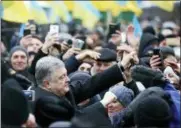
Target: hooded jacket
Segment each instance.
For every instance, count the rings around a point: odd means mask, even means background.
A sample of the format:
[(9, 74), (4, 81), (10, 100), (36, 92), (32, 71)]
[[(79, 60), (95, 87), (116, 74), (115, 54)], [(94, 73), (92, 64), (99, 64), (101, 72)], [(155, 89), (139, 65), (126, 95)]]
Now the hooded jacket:
[(148, 48), (148, 46), (149, 46), (154, 42), (158, 42), (158, 39), (153, 35), (148, 33), (144, 33), (141, 38), (139, 48), (138, 55), (139, 59), (141, 57), (145, 57), (146, 54), (144, 50), (147, 48), (149, 51), (151, 48), (152, 47)]

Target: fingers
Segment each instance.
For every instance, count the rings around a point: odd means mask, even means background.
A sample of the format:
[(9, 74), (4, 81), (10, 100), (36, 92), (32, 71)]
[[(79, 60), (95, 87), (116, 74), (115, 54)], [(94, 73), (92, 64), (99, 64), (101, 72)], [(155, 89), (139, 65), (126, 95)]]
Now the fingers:
[(151, 60), (151, 64), (158, 62), (161, 62), (161, 59), (159, 58), (155, 58), (157, 59)]
[(101, 54), (96, 52), (92, 52), (92, 54), (88, 55), (95, 60), (99, 59)]
[(134, 30), (134, 26), (131, 24), (130, 24), (127, 29), (127, 32), (133, 32)]

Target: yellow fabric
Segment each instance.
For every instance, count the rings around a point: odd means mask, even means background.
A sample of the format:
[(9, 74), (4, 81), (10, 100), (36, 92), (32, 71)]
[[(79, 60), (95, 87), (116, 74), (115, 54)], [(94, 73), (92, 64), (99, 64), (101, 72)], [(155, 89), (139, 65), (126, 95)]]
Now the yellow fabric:
[(124, 6), (122, 6), (117, 3), (115, 2), (117, 1), (91, 1), (96, 8), (101, 11), (106, 11), (110, 10), (111, 11), (113, 16), (118, 16), (120, 12), (128, 11), (132, 11), (133, 12), (138, 16), (140, 16), (142, 13), (142, 11), (138, 6), (136, 1), (127, 1), (126, 5)]
[(82, 20), (83, 24), (84, 25), (86, 25), (84, 26), (90, 29), (94, 29), (93, 28), (95, 24), (98, 20), (98, 17), (96, 16), (90, 11), (85, 7), (80, 4), (76, 2), (74, 4), (74, 9), (72, 10), (72, 14), (74, 18), (78, 18)]
[(11, 6), (12, 4), (13, 6), (14, 1), (1, 1), (2, 4), (4, 8), (7, 8)]
[(46, 1), (51, 7), (53, 9), (54, 13), (53, 13), (55, 17), (57, 16), (61, 17), (64, 21), (67, 21), (67, 15), (70, 15), (67, 13), (69, 13), (67, 8), (65, 4), (63, 3), (65, 2), (59, 1)]
[(13, 22), (24, 23), (28, 21), (28, 19), (31, 19), (31, 17), (24, 3), (24, 1), (1, 1), (4, 8), (3, 16), (2, 19)]
[(74, 8), (74, 1), (63, 1), (67, 7), (69, 11), (72, 11)]
[(33, 19), (39, 24), (45, 24), (49, 23), (49, 22), (46, 15), (45, 11), (41, 8), (42, 9), (37, 8), (35, 5), (31, 4), (30, 3), (27, 7), (27, 8), (30, 14), (32, 20)]
[(172, 12), (174, 8), (174, 1), (149, 1), (151, 2), (155, 5), (164, 10), (170, 12)]
[(127, 9), (127, 11), (131, 11), (135, 13), (137, 15), (135, 16), (140, 16), (142, 13), (142, 9), (138, 7), (137, 2), (135, 1), (127, 1), (126, 7)]

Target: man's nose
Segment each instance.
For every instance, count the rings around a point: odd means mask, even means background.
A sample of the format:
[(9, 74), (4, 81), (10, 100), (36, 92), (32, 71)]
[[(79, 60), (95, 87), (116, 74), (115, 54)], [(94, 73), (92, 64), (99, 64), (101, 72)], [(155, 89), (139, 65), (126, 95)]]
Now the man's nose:
[(66, 78), (66, 82), (70, 82), (70, 79), (67, 75)]

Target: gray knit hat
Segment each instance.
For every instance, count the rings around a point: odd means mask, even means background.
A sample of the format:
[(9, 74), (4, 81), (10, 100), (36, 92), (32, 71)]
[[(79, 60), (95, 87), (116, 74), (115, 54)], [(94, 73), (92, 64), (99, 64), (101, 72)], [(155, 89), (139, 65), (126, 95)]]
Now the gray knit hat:
[(26, 55), (28, 59), (28, 53), (26, 49), (21, 46), (16, 46), (14, 47), (10, 50), (9, 57), (10, 60), (11, 58), (14, 53), (14, 52), (19, 51), (23, 51)]
[(122, 85), (115, 85), (115, 86), (109, 89), (109, 91), (113, 93), (117, 96), (117, 100), (125, 107), (128, 106), (133, 99), (134, 97), (134, 92), (130, 89), (129, 89), (126, 87)]

